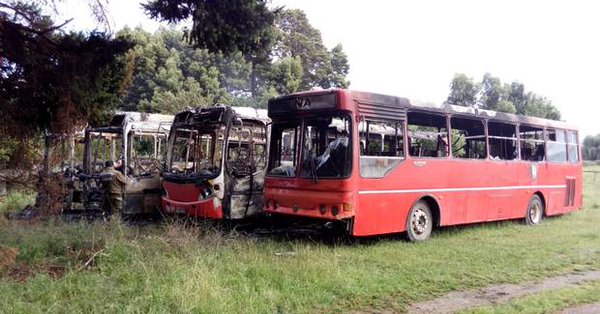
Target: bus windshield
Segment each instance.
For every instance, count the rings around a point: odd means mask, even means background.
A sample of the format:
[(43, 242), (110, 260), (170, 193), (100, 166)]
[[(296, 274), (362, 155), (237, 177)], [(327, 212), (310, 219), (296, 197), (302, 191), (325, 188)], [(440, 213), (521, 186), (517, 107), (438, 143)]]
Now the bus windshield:
[(221, 158), (220, 149), (214, 149), (217, 142), (218, 130), (203, 130), (187, 127), (178, 127), (174, 132), (174, 136), (171, 149), (171, 158), (169, 166), (172, 173), (186, 173), (195, 172), (205, 176), (217, 176), (220, 171)]
[[(322, 178), (340, 178), (349, 177), (351, 170), (352, 149), (351, 140), (351, 120), (349, 115), (338, 113), (334, 114), (323, 114), (316, 117), (309, 117), (291, 122), (275, 123), (273, 127), (272, 138), (272, 149), (273, 153), (270, 159), (269, 175), (295, 177), (299, 172), (300, 178), (311, 178), (315, 180)], [(299, 170), (296, 163), (301, 157), (301, 165)], [(301, 156), (297, 155), (301, 152)]]

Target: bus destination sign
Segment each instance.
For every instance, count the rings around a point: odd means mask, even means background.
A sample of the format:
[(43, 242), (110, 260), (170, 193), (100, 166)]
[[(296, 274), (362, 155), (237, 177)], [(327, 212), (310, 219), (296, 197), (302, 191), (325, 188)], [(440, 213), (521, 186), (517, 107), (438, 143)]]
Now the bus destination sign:
[(334, 108), (337, 106), (337, 100), (336, 93), (330, 91), (329, 93), (310, 95), (287, 96), (270, 100), (268, 105), (269, 113), (274, 113), (274, 114), (291, 112), (296, 111), (303, 111)]

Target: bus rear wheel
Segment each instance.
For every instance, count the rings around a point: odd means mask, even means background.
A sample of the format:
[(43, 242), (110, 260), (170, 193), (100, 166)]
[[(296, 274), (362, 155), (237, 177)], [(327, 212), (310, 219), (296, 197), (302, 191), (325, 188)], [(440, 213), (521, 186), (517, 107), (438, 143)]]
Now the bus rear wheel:
[(433, 218), (430, 207), (426, 201), (421, 200), (416, 203), (412, 207), (407, 218), (406, 224), (406, 228), (407, 236), (408, 240), (414, 242), (427, 240), (430, 236), (432, 232), (433, 228)]
[(544, 214), (544, 206), (542, 201), (538, 194), (534, 194), (531, 198), (528, 206), (525, 221), (527, 225), (536, 225), (540, 224), (543, 218)]

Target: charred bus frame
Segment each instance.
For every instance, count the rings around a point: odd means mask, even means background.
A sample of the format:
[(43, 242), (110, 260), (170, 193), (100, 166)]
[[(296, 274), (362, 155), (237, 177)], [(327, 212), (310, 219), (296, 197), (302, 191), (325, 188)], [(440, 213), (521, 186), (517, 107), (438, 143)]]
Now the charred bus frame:
[(244, 107), (217, 106), (186, 110), (176, 115), (169, 137), (166, 162), (166, 171), (162, 173), (164, 194), (162, 198), (163, 207), (167, 214), (180, 214), (194, 217), (216, 219), (241, 219), (252, 215), (262, 210), (264, 206), (264, 181), (268, 152), (268, 119), (266, 110)]

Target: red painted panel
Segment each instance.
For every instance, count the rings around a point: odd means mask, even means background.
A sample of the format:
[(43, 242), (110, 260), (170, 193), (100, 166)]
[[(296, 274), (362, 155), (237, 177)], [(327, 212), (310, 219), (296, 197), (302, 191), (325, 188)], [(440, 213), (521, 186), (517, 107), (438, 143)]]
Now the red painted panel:
[[(275, 201), (285, 205), (282, 211), (288, 214), (312, 217), (316, 217), (317, 207), (320, 202), (352, 202), (353, 212), (343, 217), (354, 217), (354, 235), (361, 236), (404, 231), (407, 214), (413, 204), (421, 198), (427, 196), (435, 199), (440, 208), (440, 225), (449, 225), (508, 219), (524, 218), (529, 201), (534, 193), (540, 193), (547, 206), (547, 215), (556, 215), (581, 208), (582, 204), (582, 164), (556, 164), (544, 162), (509, 161), (488, 159), (478, 160), (443, 158), (408, 158), (400, 164), (385, 177), (380, 179), (366, 179), (359, 176), (359, 151), (357, 138), (358, 127), (355, 122), (353, 132), (355, 140), (353, 142), (353, 169), (351, 177), (343, 180), (321, 180), (317, 183), (307, 179), (266, 177), (265, 182), (267, 200)], [(564, 207), (566, 176), (576, 177), (576, 189), (575, 206)], [(351, 97), (347, 92), (341, 91), (339, 95), (340, 107), (356, 113)], [(294, 204), (300, 207), (296, 212), (292, 211)], [(333, 218), (325, 215), (325, 219)]]

